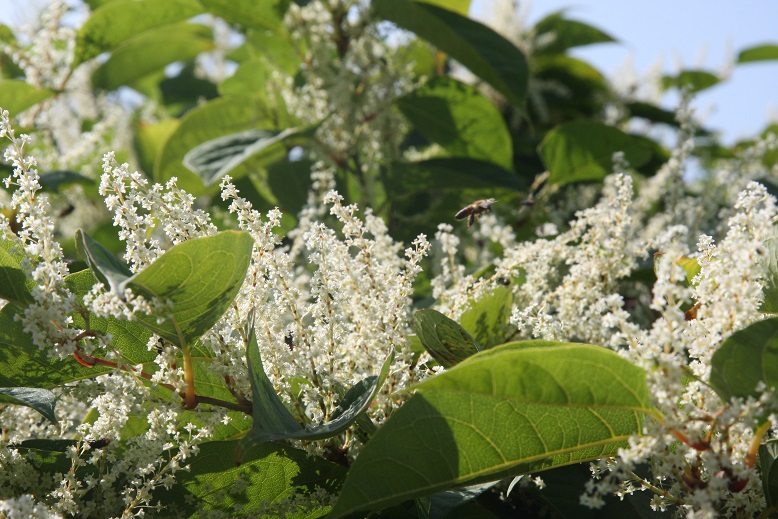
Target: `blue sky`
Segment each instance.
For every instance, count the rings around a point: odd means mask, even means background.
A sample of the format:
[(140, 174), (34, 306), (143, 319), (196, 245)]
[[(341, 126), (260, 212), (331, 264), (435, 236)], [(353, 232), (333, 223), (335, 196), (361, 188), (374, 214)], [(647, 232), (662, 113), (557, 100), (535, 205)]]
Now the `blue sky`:
[[(582, 47), (573, 51), (574, 55), (591, 63), (608, 77), (623, 67), (630, 57), (634, 67), (642, 75), (661, 59), (665, 73), (675, 73), (681, 68), (702, 68), (717, 72), (721, 70), (744, 48), (766, 43), (778, 44), (778, 0), (653, 0), (649, 1), (621, 0), (536, 0), (528, 6), (530, 25), (552, 12), (567, 8), (568, 17), (594, 25), (608, 33), (620, 42)], [(778, 117), (778, 61), (745, 64), (735, 67), (729, 80), (699, 94), (694, 104), (708, 126), (721, 132), (725, 142), (731, 143), (739, 138), (749, 137), (762, 130), (771, 118), (774, 122)], [(471, 13), (492, 9), (499, 0), (473, 0)], [(666, 95), (665, 106), (672, 109), (676, 100)]]

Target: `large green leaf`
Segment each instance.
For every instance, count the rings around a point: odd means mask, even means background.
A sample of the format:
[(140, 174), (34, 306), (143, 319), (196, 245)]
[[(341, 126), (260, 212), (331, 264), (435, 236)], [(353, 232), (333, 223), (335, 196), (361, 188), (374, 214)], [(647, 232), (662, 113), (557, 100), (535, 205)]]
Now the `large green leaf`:
[(550, 131), (541, 143), (538, 150), (545, 166), (550, 172), (549, 182), (560, 184), (573, 182), (601, 180), (612, 171), (614, 153), (623, 152), (626, 159), (632, 167), (639, 167), (651, 158), (652, 150), (640, 139), (629, 135), (614, 127), (593, 121), (582, 120), (561, 124)]
[(124, 42), (112, 52), (111, 57), (94, 71), (92, 78), (93, 85), (98, 88), (113, 90), (131, 83), (176, 61), (187, 61), (213, 48), (212, 31), (206, 26), (187, 23), (181, 23), (153, 29), (140, 34)]
[(468, 332), (485, 348), (490, 348), (498, 344), (504, 343), (515, 327), (509, 324), (513, 300), (513, 293), (508, 287), (498, 286), (487, 296), (476, 302), (471, 302), (469, 308), (462, 315), (458, 322)]
[(310, 493), (317, 487), (333, 494), (339, 490), (346, 472), (346, 468), (280, 443), (268, 442), (254, 446), (246, 453), (242, 464), (236, 468), (235, 461), (239, 441), (220, 441), (201, 444), (199, 453), (192, 460), (189, 470), (176, 474), (177, 487), (184, 489), (188, 495), (184, 500), (187, 516), (197, 516), (199, 511), (221, 510), (229, 516), (250, 517), (280, 517), (282, 509), (288, 519), (312, 519), (326, 515), (330, 507), (315, 499), (297, 501), (302, 503), (300, 509), (289, 511), (286, 501)]
[(438, 6), (460, 14), (467, 17), (470, 8), (471, 0), (415, 0), (421, 2)]
[(373, 6), (378, 16), (393, 22), (402, 28), (412, 31), (458, 61), (481, 79), (488, 83), (501, 93), (513, 104), (519, 106), (523, 105), (527, 94), (529, 74), (526, 60), (522, 52), (509, 41), (488, 27), (459, 14), (432, 5), (405, 0), (373, 0)]
[(774, 44), (764, 44), (744, 49), (738, 54), (737, 63), (745, 63), (757, 61), (778, 60), (778, 45)]
[(411, 122), (416, 130), (420, 132), (428, 139), (439, 144), (448, 150), (453, 156), (466, 157), (493, 162), (509, 170), (513, 168), (513, 154), (511, 138), (504, 120), (496, 107), (473, 87), (450, 78), (436, 78), (410, 94), (397, 100), (397, 106)]
[(183, 164), (184, 157), (189, 151), (201, 144), (218, 137), (254, 128), (274, 124), (252, 96), (229, 96), (212, 100), (189, 112), (184, 116), (176, 129), (172, 132), (157, 156), (154, 168), (154, 180), (162, 183), (175, 176), (178, 180), (178, 186), (195, 195), (203, 194), (206, 190), (203, 181)]
[(267, 157), (270, 162), (286, 156), (287, 147), (293, 146), (313, 137), (319, 123), (280, 131), (270, 130), (254, 129), (214, 139), (198, 146), (187, 153), (184, 157), (184, 165), (191, 170), (198, 174), (206, 186), (214, 185), (225, 175), (234, 170), (249, 159), (257, 159)]
[(229, 22), (249, 28), (256, 28), (275, 29), (281, 25), (284, 15), (290, 4), (290, 0), (265, 0), (261, 2), (254, 0), (199, 0), (209, 12), (218, 16)]
[(415, 312), (413, 316), (412, 328), (426, 350), (436, 361), (446, 368), (453, 366), (475, 354), (483, 348), (476, 342), (464, 328), (454, 321), (434, 309), (423, 309)]
[(379, 375), (369, 377), (353, 386), (343, 397), (329, 422), (305, 428), (295, 420), (276, 393), (264, 370), (255, 335), (252, 329), (248, 347), (247, 358), (252, 388), (254, 422), (251, 430), (244, 438), (239, 455), (245, 450), (256, 444), (272, 440), (298, 439), (313, 440), (330, 438), (344, 431), (359, 419), (367, 410), (374, 399), (388, 374), (395, 354), (390, 354), (383, 363)]
[(8, 111), (11, 116), (15, 116), (27, 109), (54, 95), (54, 91), (47, 89), (39, 89), (26, 83), (25, 81), (12, 79), (2, 79), (0, 82), (0, 108)]
[(353, 464), (332, 514), (333, 519), (361, 510), (383, 508), (409, 499), (463, 486), (614, 455), (630, 436), (641, 433), (645, 415), (657, 413), (652, 409), (644, 371), (607, 349), (590, 345), (536, 341), (506, 345), (482, 352), (452, 368), (417, 385), (418, 391), (376, 433)]
[(559, 11), (546, 16), (535, 25), (535, 32), (539, 35), (554, 33), (553, 41), (537, 50), (541, 54), (552, 53), (561, 53), (570, 48), (580, 46), (598, 43), (612, 42), (616, 41), (611, 36), (597, 28), (579, 21), (564, 18), (564, 11)]
[(31, 290), (36, 284), (34, 280), (28, 279), (26, 273), (21, 267), (24, 256), (17, 243), (11, 239), (4, 237), (0, 237), (0, 298), (4, 299), (19, 306), (25, 306), (33, 301)]
[(137, 294), (158, 299), (170, 305), (170, 317), (160, 323), (156, 315), (141, 315), (136, 317), (142, 324), (171, 343), (183, 348), (191, 345), (217, 322), (232, 303), (244, 281), (251, 257), (253, 240), (247, 232), (225, 231), (212, 236), (188, 240), (169, 249), (153, 263), (136, 274), (125, 282), (125, 286)]
[(0, 387), (0, 403), (19, 405), (23, 405), (31, 408), (37, 411), (54, 424), (58, 423), (54, 410), (55, 405), (57, 398), (52, 392), (46, 389), (37, 388), (15, 387)]
[(80, 28), (77, 35), (74, 66), (100, 54), (110, 50), (134, 36), (154, 28), (186, 20), (203, 12), (203, 8), (197, 0), (115, 0), (95, 10)]
[(756, 389), (761, 381), (768, 387), (778, 387), (778, 317), (772, 317), (752, 324), (728, 337), (712, 356), (710, 380), (711, 385), (724, 400), (728, 400), (732, 397), (760, 396)]

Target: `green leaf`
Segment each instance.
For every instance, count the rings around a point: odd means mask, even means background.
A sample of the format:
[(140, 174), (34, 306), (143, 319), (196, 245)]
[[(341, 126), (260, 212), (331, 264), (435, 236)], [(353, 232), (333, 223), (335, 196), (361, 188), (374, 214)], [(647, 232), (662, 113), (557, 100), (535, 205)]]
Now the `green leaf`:
[(778, 505), (778, 463), (775, 463), (778, 453), (778, 440), (769, 440), (759, 446), (759, 464), (763, 490), (766, 502), (768, 508)]
[[(80, 379), (92, 378), (112, 370), (104, 366), (84, 367), (72, 359), (61, 360), (49, 357), (48, 351), (38, 349), (16, 316), (23, 311), (13, 304), (7, 304), (0, 312), (0, 387), (35, 387), (50, 388)], [(111, 335), (113, 347), (122, 354), (122, 363), (133, 366), (154, 360), (156, 353), (148, 351), (147, 344), (151, 334), (139, 323), (89, 315), (90, 328), (93, 332)], [(65, 280), (67, 288), (76, 295), (78, 304), (96, 281), (90, 270), (86, 270), (67, 276)], [(75, 327), (84, 327), (85, 323), (83, 318), (79, 313), (72, 314)]]
[(322, 504), (316, 499), (305, 501), (305, 508), (290, 511), (288, 500), (312, 492), (317, 487), (333, 494), (338, 492), (345, 474), (346, 468), (311, 455), (304, 451), (278, 443), (268, 442), (257, 445), (246, 452), (244, 460), (239, 468), (234, 463), (239, 441), (221, 441), (200, 444), (199, 453), (192, 459), (189, 470), (180, 472), (176, 477), (177, 482), (196, 500), (194, 505), (188, 505), (186, 510), (191, 513), (202, 511), (221, 510), (230, 516), (279, 517), (282, 511), (287, 519), (310, 519), (325, 516), (331, 506)]
[(149, 173), (153, 171), (155, 162), (162, 149), (163, 146), (167, 140), (178, 127), (180, 122), (178, 119), (168, 118), (152, 123), (139, 123), (133, 133), (133, 141), (134, 149), (142, 170)]
[(80, 229), (78, 229), (75, 236), (76, 248), (79, 254), (84, 260), (92, 271), (96, 278), (105, 285), (113, 292), (119, 294), (123, 294), (126, 283), (133, 275), (132, 271), (114, 255)]
[(191, 345), (214, 325), (231, 305), (244, 281), (251, 258), (253, 240), (247, 232), (225, 231), (211, 236), (188, 240), (169, 249), (153, 263), (136, 274), (125, 282), (126, 287), (147, 298), (157, 298), (171, 305), (169, 318), (160, 323), (156, 315), (141, 315), (136, 317), (142, 324), (171, 343), (183, 348)]
[(420, 132), (428, 139), (439, 144), (448, 150), (453, 156), (473, 158), (492, 162), (508, 169), (513, 169), (513, 159), (512, 140), (501, 114), (493, 104), (473, 87), (450, 78), (435, 78), (410, 94), (397, 100), (397, 106), (413, 125), (416, 130)]
[(778, 231), (774, 228), (772, 236), (766, 242), (767, 253), (764, 258), (768, 271), (767, 279), (763, 288), (764, 298), (762, 305), (759, 310), (762, 312), (775, 314), (778, 313)]
[(161, 2), (157, 0), (115, 0), (96, 9), (80, 28), (77, 35), (74, 66), (102, 53), (114, 49), (120, 44), (135, 36), (151, 29), (184, 21), (203, 12), (203, 8), (197, 0), (168, 0)]
[(338, 435), (352, 425), (361, 415), (365, 413), (377, 394), (389, 372), (394, 356), (394, 351), (385, 360), (378, 376), (371, 376), (354, 385), (344, 396), (329, 422), (305, 428), (296, 421), (276, 393), (264, 370), (254, 331), (251, 330), (247, 356), (252, 388), (254, 421), (251, 431), (244, 437), (241, 449), (238, 451), (239, 459), (244, 451), (256, 444), (272, 440), (298, 439), (311, 440), (325, 439)]
[(667, 90), (671, 88), (683, 89), (687, 89), (692, 93), (696, 93), (715, 85), (721, 81), (721, 78), (710, 72), (699, 70), (685, 70), (674, 76), (667, 75), (662, 77), (661, 81), (663, 89)]
[(682, 257), (675, 262), (685, 271), (686, 281), (689, 286), (692, 286), (692, 281), (697, 274), (702, 270), (697, 259), (696, 258)]
[(50, 390), (38, 388), (14, 387), (0, 387), (0, 403), (19, 405), (30, 407), (38, 412), (54, 424), (58, 423), (54, 410), (57, 397)]
[(468, 310), (464, 312), (459, 321), (462, 327), (474, 337), (485, 349), (504, 343), (514, 328), (509, 323), (513, 301), (513, 293), (508, 287), (498, 286), (487, 296), (476, 302), (471, 302)]
[(415, 312), (413, 316), (412, 325), (413, 330), (429, 354), (444, 368), (449, 368), (470, 357), (482, 349), (479, 345), (462, 326), (434, 309), (423, 309)]
[(112, 90), (131, 83), (176, 61), (186, 61), (194, 58), (201, 53), (213, 49), (212, 30), (205, 26), (187, 23), (182, 23), (149, 30), (126, 41), (112, 52), (111, 57), (93, 72), (92, 83), (97, 88)]
[(765, 44), (748, 48), (743, 50), (738, 54), (737, 63), (745, 63), (757, 61), (761, 61), (774, 60), (778, 59), (778, 45), (774, 44)]
[(162, 183), (173, 177), (178, 178), (178, 186), (195, 195), (203, 194), (206, 190), (203, 181), (194, 173), (183, 165), (184, 156), (195, 147), (209, 140), (259, 126), (272, 124), (251, 96), (230, 96), (215, 99), (187, 112), (176, 129), (172, 132), (157, 156), (154, 168), (154, 181)]
[(653, 104), (637, 101), (624, 104), (632, 117), (639, 117), (655, 123), (661, 123), (669, 125), (673, 127), (678, 127), (679, 125), (674, 112), (663, 109)]
[(214, 139), (198, 146), (187, 153), (184, 157), (184, 165), (191, 170), (199, 175), (206, 186), (214, 185), (224, 176), (251, 158), (257, 159), (263, 157), (267, 157), (272, 161), (286, 155), (286, 148), (312, 138), (319, 124), (315, 124), (282, 130), (284, 131), (254, 129)]
[(599, 181), (612, 172), (613, 153), (621, 151), (632, 167), (638, 167), (650, 159), (652, 151), (642, 140), (629, 135), (614, 127), (593, 121), (582, 120), (561, 124), (550, 131), (539, 146), (539, 153), (544, 164), (551, 174), (548, 181), (552, 183), (563, 184), (584, 181)]
[(393, 414), (363, 449), (351, 468), (340, 496), (330, 516), (334, 519), (361, 510), (372, 510), (440, 491), (614, 455), (630, 436), (641, 433), (645, 414), (657, 414), (651, 407), (645, 372), (608, 349), (590, 345), (536, 341), (527, 341), (494, 348), (478, 354), (443, 373), (426, 380), (417, 386), (418, 392)]
[(261, 2), (254, 0), (200, 0), (203, 5), (209, 12), (231, 23), (250, 28), (264, 28), (273, 30), (280, 26), (286, 11), (290, 4), (289, 0), (265, 0)]
[(24, 80), (8, 79), (2, 79), (0, 82), (0, 108), (8, 111), (11, 116), (15, 116), (27, 109), (54, 95), (54, 91), (47, 89), (39, 89), (28, 84)]
[(455, 12), (464, 16), (467, 16), (470, 8), (471, 0), (415, 0), (417, 1), (433, 5)]
[(535, 31), (538, 35), (553, 33), (554, 39), (548, 44), (538, 49), (538, 54), (561, 53), (570, 48), (598, 43), (615, 42), (616, 40), (606, 33), (590, 25), (577, 21), (564, 18), (564, 11), (558, 11), (547, 16), (536, 24)]
[(778, 317), (773, 317), (752, 324), (728, 337), (713, 355), (711, 362), (710, 384), (725, 402), (733, 397), (759, 396), (756, 388), (761, 381), (768, 387), (778, 387)]
[(453, 188), (486, 188), (503, 187), (519, 190), (528, 187), (527, 179), (512, 171), (503, 168), (493, 163), (475, 159), (463, 158), (436, 158), (415, 162), (394, 162), (390, 173), (392, 180), (388, 187), (393, 191), (399, 193), (415, 192), (434, 189)]
[(0, 240), (0, 298), (4, 299), (19, 306), (25, 306), (33, 302), (31, 291), (36, 285), (35, 281), (27, 278), (25, 271), (21, 268), (22, 262), (25, 257), (22, 250), (20, 250), (22, 246), (8, 237), (3, 236)]
[(529, 75), (527, 62), (522, 52), (510, 42), (491, 29), (460, 14), (430, 5), (406, 0), (373, 0), (373, 6), (378, 16), (393, 22), (402, 28), (412, 31), (461, 63), (477, 76), (488, 83), (505, 96), (508, 101), (519, 107), (523, 105), (527, 94)]

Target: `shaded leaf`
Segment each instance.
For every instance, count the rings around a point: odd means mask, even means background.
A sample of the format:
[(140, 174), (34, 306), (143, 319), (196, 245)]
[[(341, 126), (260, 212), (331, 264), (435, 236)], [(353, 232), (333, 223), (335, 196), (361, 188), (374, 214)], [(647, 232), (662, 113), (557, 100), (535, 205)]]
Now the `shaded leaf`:
[(389, 188), (394, 191), (401, 192), (435, 189), (494, 187), (504, 187), (518, 190), (528, 186), (527, 179), (515, 173), (490, 162), (467, 158), (436, 158), (413, 162), (397, 162), (392, 164), (391, 177), (394, 181), (389, 183)]
[(57, 398), (52, 392), (46, 389), (21, 387), (0, 387), (0, 403), (20, 405), (30, 407), (38, 412), (54, 424), (58, 423), (54, 410)]
[(650, 159), (653, 151), (640, 139), (629, 135), (614, 127), (599, 122), (582, 120), (561, 124), (549, 132), (539, 146), (538, 150), (544, 164), (551, 174), (548, 181), (559, 184), (574, 182), (600, 180), (612, 172), (614, 152), (623, 152), (626, 159), (632, 167), (638, 167)]
[(728, 337), (713, 355), (711, 362), (710, 384), (725, 402), (732, 397), (760, 396), (756, 389), (760, 382), (769, 387), (778, 387), (778, 317), (773, 317), (752, 324)]
[(60, 187), (75, 184), (88, 185), (92, 185), (96, 182), (90, 178), (73, 171), (61, 170), (57, 170), (55, 171), (48, 171), (40, 174), (40, 184), (45, 189), (56, 193), (60, 191)]
[(614, 38), (597, 28), (582, 22), (564, 18), (564, 11), (559, 11), (546, 16), (535, 25), (535, 32), (539, 35), (553, 33), (554, 37), (550, 43), (541, 47), (537, 50), (538, 54), (553, 53), (561, 53), (570, 48), (598, 43), (615, 42)]
[(396, 104), (400, 110), (411, 122), (416, 130), (420, 132), (428, 139), (441, 145), (454, 156), (478, 159), (495, 163), (507, 169), (513, 169), (513, 154), (511, 137), (502, 116), (494, 105), (473, 87), (450, 78), (434, 78), (417, 90), (399, 99)]
[(75, 239), (77, 252), (87, 264), (92, 271), (96, 278), (109, 288), (113, 292), (119, 294), (123, 294), (126, 283), (133, 275), (132, 271), (120, 260), (113, 254), (86, 234), (82, 229), (76, 231)]
[(27, 275), (21, 267), (23, 261), (25, 257), (21, 249), (22, 246), (9, 237), (3, 236), (0, 240), (0, 298), (4, 299), (19, 306), (25, 306), (33, 302), (31, 291), (36, 284), (34, 280), (27, 278)]
[(413, 330), (429, 354), (444, 368), (449, 368), (470, 357), (482, 349), (479, 345), (462, 326), (434, 309), (423, 309), (415, 312), (413, 316), (412, 325)]
[(509, 324), (513, 301), (513, 293), (508, 287), (498, 286), (487, 296), (477, 301), (470, 303), (469, 309), (464, 312), (459, 320), (462, 327), (468, 332), (486, 349), (505, 342), (508, 336), (515, 328)]
[(764, 258), (767, 268), (767, 278), (763, 287), (764, 300), (760, 308), (760, 312), (771, 313), (775, 314), (778, 313), (778, 230), (774, 229), (772, 234), (765, 244), (767, 251)]
[(418, 392), (393, 414), (363, 449), (349, 472), (342, 492), (332, 512), (332, 518), (343, 517), (360, 510), (372, 510), (440, 491), (613, 455), (622, 447), (630, 436), (641, 433), (645, 415), (657, 413), (652, 409), (644, 371), (608, 349), (589, 345), (540, 341), (527, 341), (481, 352), (447, 371), (416, 385)]
[(206, 186), (214, 185), (225, 175), (249, 159), (260, 156), (267, 156), (274, 160), (286, 155), (286, 147), (313, 137), (319, 123), (300, 127), (287, 129), (282, 131), (255, 129), (217, 138), (199, 145), (184, 156), (183, 162), (185, 166), (200, 176)]
[(477, 76), (488, 83), (501, 93), (512, 103), (520, 107), (524, 104), (527, 92), (529, 74), (526, 59), (519, 49), (496, 32), (486, 26), (459, 14), (432, 5), (404, 0), (373, 0), (373, 6), (378, 16), (393, 22), (402, 28), (412, 31), (461, 63)]
[(767, 508), (778, 505), (778, 463), (775, 462), (778, 455), (778, 440), (769, 440), (759, 446), (759, 465), (761, 476), (763, 490), (766, 501)]

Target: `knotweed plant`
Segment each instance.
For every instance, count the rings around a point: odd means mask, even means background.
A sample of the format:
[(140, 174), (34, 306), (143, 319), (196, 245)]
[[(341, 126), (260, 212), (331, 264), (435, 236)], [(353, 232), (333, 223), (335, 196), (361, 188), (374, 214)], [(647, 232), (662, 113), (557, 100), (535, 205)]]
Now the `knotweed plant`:
[[(644, 85), (651, 96), (610, 84), (589, 65), (567, 54), (574, 45), (608, 41), (610, 36), (556, 12), (532, 27), (511, 18), (515, 2), (505, 2), (494, 30), (467, 17), (464, 2), (393, 0), (230, 2), (113, 0), (94, 8), (81, 27), (70, 27), (69, 7), (55, 1), (42, 17), (39, 30), (0, 36), (0, 100), (15, 111), (0, 110), (6, 172), (0, 210), (0, 518), (47, 517), (443, 517), (455, 507), (471, 515), (575, 517), (583, 505), (616, 516), (650, 506), (659, 516), (761, 518), (778, 516), (776, 424), (778, 272), (775, 132), (726, 149), (696, 120), (686, 85), (676, 77), (682, 100), (673, 118), (657, 106), (657, 74)], [(668, 151), (655, 134), (676, 136)], [(572, 499), (553, 499), (561, 484)]]

